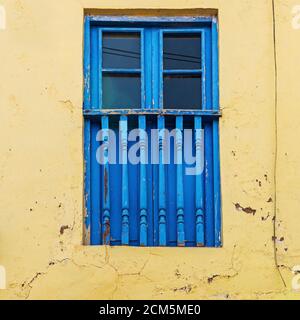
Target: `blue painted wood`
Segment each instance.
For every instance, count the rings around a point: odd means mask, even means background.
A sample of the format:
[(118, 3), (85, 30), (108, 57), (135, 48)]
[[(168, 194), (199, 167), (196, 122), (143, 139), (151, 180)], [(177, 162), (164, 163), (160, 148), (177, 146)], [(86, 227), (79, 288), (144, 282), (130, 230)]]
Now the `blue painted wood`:
[(162, 107), (161, 87), (162, 83), (162, 57), (161, 50), (162, 52), (161, 41), (161, 37), (159, 29), (153, 27), (152, 32), (152, 42), (151, 40), (152, 46), (151, 50), (152, 56), (152, 99), (152, 103), (151, 108), (154, 109), (158, 109)]
[(204, 52), (202, 53), (205, 58), (205, 69), (203, 75), (203, 89), (204, 87), (203, 94), (203, 109), (206, 110), (210, 110), (214, 109), (215, 110), (213, 107), (212, 94), (212, 89), (213, 85), (212, 80), (212, 50), (211, 39), (212, 41), (211, 32), (211, 28), (206, 28), (204, 32), (203, 38), (205, 42), (206, 43), (201, 45), (203, 45), (203, 50)]
[(147, 161), (146, 146), (147, 140), (146, 142), (147, 137), (146, 128), (146, 116), (139, 116), (140, 141), (140, 246), (147, 246), (148, 224), (147, 219), (148, 221), (147, 194)]
[[(116, 137), (116, 154), (117, 164), (110, 164), (109, 169), (110, 180), (109, 178), (110, 197), (111, 201), (110, 202), (110, 245), (113, 246), (118, 245), (122, 245), (122, 165), (119, 160), (121, 156), (119, 124), (119, 117), (115, 117), (113, 120), (110, 116), (110, 128), (114, 133)], [(131, 213), (133, 211), (131, 207), (130, 209)], [(103, 176), (101, 180), (103, 182)], [(103, 170), (103, 164), (102, 167), (102, 172)]]
[(192, 70), (186, 69), (178, 69), (166, 70), (167, 69), (163, 70), (163, 74), (167, 75), (171, 75), (173, 74), (178, 75), (182, 74), (187, 75), (195, 75), (202, 74), (202, 69), (196, 69)]
[[(115, 21), (97, 21), (86, 17), (85, 24), (84, 61), (84, 80), (85, 84), (84, 97), (85, 138), (84, 147), (86, 165), (85, 182), (85, 205), (87, 214), (85, 220), (87, 230), (91, 225), (91, 243), (117, 245), (125, 244), (134, 245), (160, 245), (177, 246), (184, 242), (185, 246), (221, 246), (221, 211), (219, 157), (219, 136), (218, 119), (221, 115), (218, 99), (218, 72), (217, 23), (215, 19), (199, 20), (188, 17), (183, 28), (175, 18), (155, 18), (149, 22), (146, 17), (139, 20), (129, 19), (129, 24), (117, 25)], [(167, 32), (202, 32), (202, 70), (193, 70), (192, 73), (202, 73), (203, 88), (203, 110), (162, 110), (163, 74), (187, 73), (187, 70), (163, 70), (162, 45), (162, 31)], [(144, 127), (148, 131), (157, 125), (161, 133), (157, 139), (160, 147), (158, 165), (127, 165), (127, 169), (122, 165), (101, 165), (100, 179), (94, 159), (91, 158), (98, 144), (93, 142), (98, 127), (90, 124), (100, 120), (102, 128), (109, 129), (109, 124), (113, 127), (117, 115), (127, 119), (127, 131), (131, 122), (133, 126)], [(205, 173), (202, 177), (185, 175), (183, 171), (188, 166), (167, 165), (163, 164), (164, 152), (162, 148), (165, 138), (161, 130), (176, 120), (176, 125), (180, 125), (180, 118), (184, 119), (184, 129), (194, 122), (194, 128), (201, 127), (205, 129)], [(114, 32), (141, 32), (141, 68), (128, 70), (108, 69), (102, 70), (101, 53), (102, 40), (101, 36), (103, 31)], [(110, 73), (141, 73), (142, 84), (141, 89), (142, 105), (141, 109), (101, 110), (102, 96), (101, 82), (103, 72)], [(195, 131), (195, 142), (194, 151), (197, 155), (197, 135)], [(102, 215), (100, 220), (97, 209), (100, 205)], [(126, 193), (128, 200), (128, 215), (125, 203)], [(144, 150), (140, 150), (140, 156), (143, 157)], [(122, 136), (118, 142), (122, 147)], [(126, 190), (126, 170), (127, 172), (127, 193)], [(96, 194), (101, 194), (99, 202)], [(103, 229), (97, 234), (96, 229)], [(94, 44), (96, 37), (98, 44)], [(130, 141), (126, 149), (130, 148)], [(182, 175), (182, 182), (178, 179)]]
[(212, 119), (217, 118), (221, 116), (221, 111), (217, 110), (191, 110), (185, 109), (181, 110), (177, 109), (88, 109), (83, 112), (85, 116), (89, 117), (89, 116), (93, 117), (105, 115), (132, 115), (136, 114), (153, 115), (176, 116), (178, 115), (195, 116), (207, 117)]
[(164, 152), (165, 144), (165, 120), (163, 116), (158, 116), (157, 119), (158, 123), (159, 135), (159, 196), (159, 215), (158, 219), (159, 225), (159, 246), (166, 246), (166, 240), (167, 242), (166, 233), (166, 199), (165, 176), (165, 156)]
[[(152, 147), (151, 139), (148, 139), (148, 156), (146, 153), (148, 163), (146, 166), (146, 181), (147, 203), (147, 246), (154, 246), (155, 240), (154, 228), (155, 222), (154, 223), (156, 209), (154, 203), (156, 198), (154, 188), (153, 189), (155, 171), (154, 167), (158, 165), (149, 165), (151, 162), (151, 145)], [(152, 123), (146, 118), (146, 131), (149, 138), (151, 135)], [(157, 142), (157, 139), (154, 140)], [(156, 129), (156, 122), (155, 127)]]
[(157, 46), (156, 52), (157, 50), (159, 57), (158, 55), (159, 60), (156, 63), (157, 66), (156, 69), (158, 71), (158, 75), (159, 75), (156, 80), (157, 84), (157, 90), (158, 90), (157, 94), (159, 95), (158, 100), (159, 104), (158, 105), (159, 110), (164, 108), (163, 101), (163, 86), (164, 88), (163, 75), (164, 66), (163, 59), (163, 38), (164, 30), (159, 29), (158, 37), (157, 41), (158, 42), (154, 44)]
[[(205, 61), (204, 63), (202, 59), (202, 70), (169, 70), (165, 70), (163, 64), (163, 38), (164, 34), (170, 33), (183, 34), (193, 33), (194, 34), (198, 34), (201, 36), (201, 40), (204, 36), (204, 29), (194, 28), (170, 28), (166, 29), (160, 29), (159, 36), (159, 48), (160, 56), (159, 67), (160, 71), (159, 84), (160, 91), (159, 102), (159, 107), (163, 109), (163, 75), (166, 74), (202, 74), (203, 70), (205, 70)], [(204, 91), (202, 87), (202, 95), (205, 100), (205, 89)], [(202, 77), (202, 82), (206, 83), (205, 82), (205, 77)], [(203, 49), (201, 54), (203, 60)]]
[(102, 25), (106, 23), (112, 23), (110, 22), (116, 23), (125, 22), (128, 27), (128, 23), (143, 23), (148, 24), (155, 23), (155, 25), (161, 23), (165, 23), (169, 24), (173, 22), (180, 23), (188, 23), (190, 26), (194, 23), (208, 23), (212, 21), (215, 17), (205, 16), (172, 16), (174, 17), (166, 16), (161, 16), (157, 17), (153, 16), (149, 16), (145, 17), (141, 16), (99, 16), (91, 15), (87, 17), (89, 17), (90, 21), (95, 22), (101, 22)]
[(148, 63), (153, 61), (152, 60), (152, 30), (150, 29), (145, 29), (144, 32), (144, 58), (143, 62), (144, 68), (144, 79), (143, 86), (145, 98), (145, 108), (150, 110), (153, 106), (152, 105), (152, 63)]
[(91, 60), (90, 81), (90, 85), (91, 91), (90, 89), (91, 101), (91, 107), (94, 108), (96, 107), (99, 108), (99, 72), (98, 74), (99, 66), (99, 61), (100, 57), (99, 50), (99, 36), (98, 31), (96, 28), (92, 28), (91, 31)]
[[(204, 199), (203, 176), (203, 172), (200, 174), (195, 176), (196, 182), (196, 191), (195, 189), (196, 201), (196, 243), (198, 247), (202, 247), (205, 245), (204, 236)], [(203, 152), (202, 148), (204, 147), (203, 142), (202, 131), (202, 121), (201, 117), (196, 116), (194, 120), (195, 137), (196, 163), (203, 163), (204, 159), (201, 159)]]
[(126, 33), (139, 33), (143, 31), (143, 28), (137, 28), (131, 27), (133, 28), (121, 27), (105, 27), (101, 26), (102, 32), (109, 32)]
[(85, 243), (88, 244), (90, 243), (90, 236), (91, 214), (91, 185), (90, 187), (91, 179), (90, 174), (91, 170), (90, 161), (91, 156), (90, 155), (91, 140), (90, 127), (90, 120), (85, 118), (84, 123), (84, 159), (85, 163), (84, 180), (84, 204), (85, 208), (84, 210), (85, 214), (84, 221), (85, 219), (86, 238)]
[(204, 30), (201, 34), (201, 46), (202, 50), (201, 55), (201, 68), (203, 72), (202, 73), (202, 109), (204, 110), (208, 109), (207, 104), (207, 94), (209, 91), (207, 87), (206, 88), (207, 77), (210, 72), (210, 70), (207, 65), (206, 54), (206, 46), (207, 48), (206, 40), (206, 36), (207, 30)]
[(214, 247), (215, 243), (214, 232), (214, 217), (213, 188), (213, 147), (212, 149), (213, 142), (212, 125), (210, 122), (204, 124), (204, 128), (205, 132), (204, 135), (205, 169), (205, 174), (204, 178), (205, 182), (205, 225), (205, 247)]
[[(172, 117), (172, 121), (168, 121), (168, 118), (165, 118), (165, 124), (168, 131), (173, 133), (169, 143), (170, 149), (170, 159), (169, 163), (165, 165), (166, 179), (166, 210), (167, 232), (167, 246), (176, 247), (178, 242), (178, 222), (178, 218), (180, 215), (177, 217), (177, 213), (179, 213), (177, 210), (177, 194), (178, 190), (177, 185), (177, 175), (176, 154), (177, 150), (176, 141), (176, 118)], [(186, 213), (186, 209), (184, 206), (184, 213)], [(187, 227), (186, 222), (184, 227)], [(186, 205), (186, 202), (183, 203)]]
[(92, 201), (91, 202), (91, 228), (90, 236), (91, 240), (91, 245), (100, 245), (102, 241), (101, 240), (101, 232), (102, 228), (101, 215), (101, 196), (100, 198), (101, 190), (100, 182), (101, 180), (101, 168), (95, 156), (100, 145), (100, 140), (96, 137), (101, 127), (99, 121), (91, 121), (91, 128), (90, 153), (91, 157), (90, 158), (90, 162), (91, 196)]
[(161, 29), (161, 33), (163, 34), (167, 33), (186, 34), (191, 33), (196, 34), (200, 34), (202, 37), (203, 30), (205, 29), (201, 28), (169, 28), (167, 29)]
[(102, 69), (102, 59), (103, 61), (102, 53), (102, 49), (101, 51), (102, 45), (102, 31), (99, 27), (98, 32), (98, 51), (99, 51), (97, 55), (98, 57), (98, 70), (97, 74), (98, 82), (98, 86), (96, 90), (96, 91), (98, 94), (98, 109), (102, 108), (102, 82), (103, 78)]
[[(195, 204), (195, 176), (186, 174), (186, 171), (188, 168), (195, 167), (195, 163), (191, 166), (184, 162), (184, 176), (183, 174), (184, 180), (184, 214), (185, 236), (185, 247), (196, 247), (196, 224), (195, 211), (196, 213)], [(194, 130), (193, 123), (193, 118), (185, 120), (184, 126), (185, 130), (187, 128), (191, 129), (191, 133), (194, 135), (193, 128)], [(192, 140), (193, 153), (195, 157), (195, 151), (194, 140)], [(186, 147), (184, 141), (184, 150)]]
[(103, 198), (103, 209), (102, 220), (103, 218), (102, 227), (102, 242), (105, 246), (110, 244), (110, 227), (111, 229), (110, 222), (110, 186), (109, 163), (109, 155), (108, 151), (109, 139), (109, 120), (108, 116), (104, 116), (101, 118), (101, 122), (103, 134), (103, 146), (104, 144), (103, 153), (103, 182), (102, 194)]
[(212, 96), (213, 102), (212, 109), (217, 110), (219, 110), (219, 64), (218, 59), (219, 61), (218, 44), (218, 27), (217, 20), (214, 18), (212, 22), (212, 28), (211, 35), (212, 39), (211, 43), (212, 49), (212, 61), (211, 65), (212, 73), (212, 82), (213, 80), (212, 87)]
[(91, 52), (90, 53), (91, 49), (90, 28), (90, 17), (85, 17), (84, 38), (84, 103), (83, 108), (85, 109), (89, 109), (90, 107), (90, 70), (91, 62), (90, 64)]
[(217, 121), (213, 121), (213, 171), (214, 177), (213, 181), (214, 191), (214, 218), (215, 224), (214, 228), (215, 234), (215, 247), (219, 247), (220, 246), (222, 241), (221, 236), (221, 208), (220, 185), (220, 178), (219, 145), (219, 122)]
[(177, 195), (176, 193), (177, 199), (177, 246), (185, 246), (184, 218), (184, 205), (183, 182), (183, 116), (176, 116), (176, 136), (175, 140), (176, 146), (176, 155), (177, 187)]
[(122, 237), (121, 235), (123, 245), (129, 245), (129, 199), (128, 178), (128, 174), (127, 151), (127, 141), (128, 129), (127, 116), (120, 116), (120, 134), (121, 154), (122, 176)]
[(102, 71), (103, 73), (118, 74), (139, 74), (141, 73), (141, 69), (127, 69), (111, 68), (103, 68)]
[[(221, 194), (220, 173), (219, 136), (219, 121), (213, 120), (213, 149), (214, 165), (213, 163), (214, 171), (214, 210), (215, 218), (214, 216), (215, 224), (215, 246), (217, 247), (221, 246), (222, 242), (221, 233)], [(219, 110), (219, 79), (218, 46), (218, 27), (217, 20), (213, 18), (212, 25), (212, 76), (213, 84), (212, 89), (213, 109)]]
[(141, 50), (140, 48), (141, 56), (140, 62), (141, 74), (141, 108), (145, 108), (146, 102), (145, 82), (145, 45), (144, 47), (145, 39), (145, 33), (143, 28), (140, 32), (140, 44)]
[[(139, 164), (134, 164), (128, 163), (129, 183), (129, 188), (130, 192), (129, 193), (130, 215), (130, 219), (129, 223), (130, 229), (129, 233), (130, 235), (130, 246), (139, 246), (140, 244), (139, 238), (140, 232), (140, 221), (139, 216), (140, 218), (139, 203), (138, 199), (139, 189)], [(128, 146), (130, 149), (135, 142), (129, 142)], [(135, 127), (137, 130), (136, 126)]]
[[(153, 223), (153, 246), (159, 246), (159, 186), (159, 148), (158, 144), (159, 142), (159, 138), (158, 131), (153, 130), (151, 129), (157, 129), (158, 121), (156, 117), (155, 118), (152, 123), (151, 122), (147, 124), (147, 128), (152, 131), (153, 137), (156, 140), (151, 145), (153, 148), (155, 144), (155, 146), (157, 150), (155, 151), (156, 157), (155, 161), (152, 160), (152, 162), (157, 164), (153, 164), (151, 169), (152, 179), (151, 194), (153, 199), (152, 200)], [(153, 158), (153, 153), (151, 148), (151, 157)]]

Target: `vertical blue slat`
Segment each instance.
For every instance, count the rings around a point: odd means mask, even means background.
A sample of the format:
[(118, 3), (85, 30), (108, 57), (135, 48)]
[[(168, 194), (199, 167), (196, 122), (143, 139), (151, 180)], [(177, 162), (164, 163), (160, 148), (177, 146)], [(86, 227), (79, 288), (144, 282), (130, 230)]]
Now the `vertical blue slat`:
[[(195, 176), (196, 182), (196, 188), (195, 192), (196, 198), (196, 244), (199, 248), (204, 246), (204, 204), (203, 181), (203, 172), (200, 174)], [(195, 133), (195, 139), (196, 159), (196, 163), (204, 163), (204, 159), (201, 159), (203, 152), (202, 148), (204, 147), (203, 143), (203, 139), (201, 131), (202, 127), (202, 121), (201, 117), (195, 117), (194, 123)]]
[(158, 53), (158, 57), (157, 68), (159, 75), (157, 78), (158, 91), (159, 95), (159, 108), (163, 109), (163, 80), (164, 82), (163, 75), (164, 66), (163, 61), (163, 31), (161, 30), (158, 34), (157, 50), (156, 50)]
[(140, 246), (147, 246), (147, 229), (148, 225), (147, 220), (147, 216), (148, 212), (147, 207), (147, 167), (146, 162), (147, 164), (146, 149), (146, 116), (139, 116), (140, 141), (140, 162), (141, 160), (140, 167)]
[[(218, 247), (221, 245), (221, 212), (220, 177), (220, 170), (219, 137), (219, 120), (213, 120), (213, 160), (214, 182), (213, 180), (214, 188), (214, 203), (215, 237), (215, 246)], [(212, 88), (213, 98), (213, 108), (218, 111), (219, 108), (219, 80), (218, 73), (219, 75), (218, 52), (218, 25), (215, 17), (212, 22), (212, 76), (213, 84)]]
[[(146, 102), (146, 108), (158, 109), (159, 105), (159, 97), (160, 87), (159, 83), (160, 71), (159, 65), (160, 59), (160, 54), (158, 50), (160, 36), (159, 29), (155, 28), (145, 29), (145, 70)], [(153, 188), (148, 186), (148, 192), (152, 194), (152, 201), (148, 202), (149, 210), (152, 214), (147, 216), (147, 222), (149, 226), (148, 239), (149, 240), (148, 245), (153, 245), (155, 246), (160, 244), (159, 235), (159, 221), (159, 191), (155, 188), (158, 184), (158, 169), (156, 165), (151, 166), (147, 166), (148, 179), (155, 187)]]
[(211, 35), (212, 41), (211, 39), (212, 45), (212, 67), (211, 65), (212, 71), (212, 82), (213, 80), (212, 87), (212, 91), (213, 109), (218, 111), (219, 107), (219, 79), (218, 75), (219, 71), (218, 52), (218, 27), (216, 18), (215, 17), (212, 23), (212, 37)]
[(152, 63), (150, 63), (152, 58), (152, 30), (150, 29), (144, 29), (144, 35), (145, 39), (144, 44), (144, 87), (145, 93), (144, 91), (145, 97), (145, 108), (151, 108), (152, 102)]
[(176, 182), (177, 190), (177, 246), (185, 246), (184, 220), (184, 206), (183, 183), (183, 128), (183, 116), (177, 116), (176, 119), (176, 162), (177, 184)]
[(91, 160), (90, 153), (91, 140), (90, 133), (90, 120), (85, 118), (84, 123), (84, 148), (85, 170), (85, 217), (86, 239), (86, 244), (89, 244), (91, 240), (90, 237), (91, 212), (91, 194), (90, 181), (91, 183), (90, 176), (90, 164)]
[[(174, 143), (169, 143), (170, 149), (168, 151), (170, 155), (170, 159), (169, 164), (165, 165), (166, 177), (166, 200), (167, 198), (166, 206), (166, 210), (167, 216), (166, 214), (167, 226), (167, 246), (177, 246), (178, 241), (177, 212), (177, 195), (176, 197), (177, 191), (177, 174), (176, 169), (177, 171), (176, 158), (176, 125), (175, 128)], [(173, 130), (173, 124), (166, 123), (166, 130)], [(185, 227), (187, 227), (185, 219)], [(184, 206), (184, 212), (186, 213), (185, 208)], [(171, 142), (172, 137), (169, 141)], [(186, 214), (184, 218), (186, 218)], [(186, 202), (183, 203), (186, 204)]]
[(212, 39), (211, 28), (205, 28), (204, 32), (205, 38), (205, 45), (203, 49), (205, 50), (205, 64), (203, 76), (205, 79), (205, 88), (204, 86), (205, 94), (205, 104), (204, 108), (207, 110), (212, 110), (213, 101), (212, 100), (212, 47), (211, 42), (212, 44)]
[[(139, 218), (140, 214), (139, 209), (138, 195), (139, 191), (139, 165), (128, 162), (128, 169), (129, 191), (130, 189), (129, 198), (129, 206), (130, 204), (129, 210), (130, 214), (129, 221), (129, 225), (130, 245), (135, 246), (139, 246), (140, 221)], [(129, 149), (135, 144), (132, 140), (128, 144)]]
[(99, 49), (98, 32), (96, 28), (92, 28), (90, 32), (91, 32), (91, 59), (90, 78), (90, 82), (91, 102), (91, 106), (89, 106), (93, 109), (98, 107), (99, 105), (99, 78), (98, 74), (99, 64)]
[[(91, 142), (90, 133), (90, 120), (86, 119), (84, 121), (84, 147), (85, 169), (85, 216), (86, 240), (85, 239), (86, 244), (89, 244), (91, 240), (90, 237), (91, 210), (90, 179), (90, 140)], [(89, 17), (85, 17), (84, 30), (84, 71), (84, 97), (83, 108), (87, 110), (90, 106), (90, 22)]]
[(98, 107), (101, 108), (102, 108), (102, 69), (102, 59), (103, 61), (102, 54), (102, 30), (100, 29), (98, 29), (98, 55), (97, 53), (98, 59), (98, 85), (97, 89), (98, 93)]
[(213, 178), (214, 192), (214, 210), (215, 218), (214, 216), (215, 226), (215, 246), (218, 247), (221, 245), (221, 217), (220, 184), (220, 168), (219, 145), (219, 124), (218, 120), (214, 120), (213, 123), (213, 171), (214, 180)]
[(141, 58), (140, 62), (141, 76), (141, 108), (145, 108), (146, 99), (145, 88), (145, 65), (144, 61), (145, 57), (145, 45), (144, 47), (145, 36), (144, 29), (142, 29), (140, 35), (140, 40)]
[(152, 108), (156, 109), (160, 107), (161, 103), (160, 92), (163, 92), (160, 90), (160, 86), (162, 75), (160, 68), (162, 60), (160, 49), (160, 34), (159, 29), (152, 29)]
[(159, 246), (166, 246), (166, 200), (165, 177), (165, 164), (164, 166), (165, 156), (164, 152), (165, 144), (165, 121), (164, 116), (158, 116), (159, 141)]
[(214, 247), (215, 243), (214, 234), (215, 227), (214, 222), (214, 216), (213, 193), (213, 144), (212, 127), (212, 123), (205, 123), (204, 127), (205, 132), (204, 134), (205, 138), (204, 141), (205, 151), (204, 149), (205, 155), (205, 246)]
[(109, 138), (109, 120), (108, 116), (102, 116), (101, 121), (103, 133), (103, 145), (104, 143), (103, 154), (104, 157), (103, 162), (103, 188), (102, 192), (103, 198), (103, 213), (102, 220), (103, 218), (102, 229), (103, 227), (102, 233), (103, 245), (110, 245), (110, 194), (109, 171), (109, 156), (108, 152)]
[[(159, 187), (158, 189), (159, 183), (159, 139), (158, 132), (152, 129), (157, 129), (157, 123), (153, 124), (152, 122), (151, 124), (151, 130), (148, 131), (148, 134), (153, 133), (151, 134), (155, 133), (155, 140), (150, 139), (151, 142), (153, 142), (151, 146), (151, 162), (155, 163), (154, 162), (152, 158), (154, 152), (155, 153), (157, 154), (156, 158), (157, 158), (156, 164), (152, 165), (151, 171), (152, 179), (152, 183), (153, 187), (151, 187), (151, 192), (149, 189), (148, 191), (151, 195), (153, 199), (152, 201), (153, 223), (153, 246), (158, 246), (159, 244)], [(153, 152), (153, 149), (157, 151)], [(158, 121), (156, 118), (156, 122)]]
[[(122, 168), (121, 161), (117, 161), (115, 164), (111, 163), (109, 167), (109, 178), (110, 200), (111, 198), (110, 207), (110, 227), (111, 225), (110, 234), (110, 246), (122, 244), (122, 208)], [(120, 146), (119, 121), (110, 122), (109, 128), (115, 133), (116, 139), (116, 146)], [(116, 159), (120, 159), (121, 153), (120, 147), (116, 147)], [(101, 177), (101, 178), (103, 182), (103, 177)], [(102, 173), (103, 175), (103, 168)]]
[(101, 244), (101, 206), (100, 201), (101, 203), (100, 191), (101, 187), (100, 186), (101, 179), (100, 172), (100, 166), (96, 158), (97, 150), (100, 145), (97, 135), (99, 131), (100, 127), (100, 123), (97, 121), (91, 121), (91, 139), (90, 143), (91, 147), (90, 148), (91, 152), (90, 163), (90, 172), (91, 187), (90, 185), (91, 193), (91, 226), (90, 230), (91, 238), (91, 245), (97, 245)]
[(202, 91), (201, 89), (202, 95), (202, 104), (201, 108), (205, 110), (206, 108), (207, 110), (207, 96), (206, 83), (207, 71), (209, 72), (211, 70), (207, 70), (206, 58), (206, 44), (205, 31), (204, 31), (202, 32), (201, 33), (201, 62), (202, 73), (201, 77), (202, 83)]
[(84, 109), (86, 109), (90, 108), (90, 60), (91, 56), (90, 51), (91, 47), (90, 30), (90, 21), (89, 17), (85, 17), (84, 38)]
[(127, 137), (128, 125), (126, 116), (120, 116), (120, 138), (121, 150), (122, 182), (122, 223), (121, 240), (123, 245), (129, 245), (129, 199), (128, 178), (128, 174), (127, 151)]

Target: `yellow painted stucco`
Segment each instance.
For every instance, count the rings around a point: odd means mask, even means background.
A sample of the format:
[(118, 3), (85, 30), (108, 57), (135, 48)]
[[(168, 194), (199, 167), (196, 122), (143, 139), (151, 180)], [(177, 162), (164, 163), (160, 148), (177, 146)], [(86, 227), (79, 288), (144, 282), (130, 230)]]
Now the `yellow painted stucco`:
[[(157, 1), (117, 0), (0, 0), (6, 12), (6, 27), (0, 30), (0, 263), (6, 269), (6, 290), (0, 290), (0, 299), (154, 299), (273, 299), (300, 299), (300, 293), (292, 288), (292, 268), (300, 263), (300, 149), (297, 143), (300, 131), (300, 31), (292, 26), (292, 10), (298, 0), (275, 0), (275, 24), (271, 0), (161, 0)], [(82, 102), (83, 18), (85, 9), (98, 9), (97, 14), (112, 12), (138, 14), (203, 14), (203, 9), (214, 9), (218, 12), (220, 45), (220, 103), (223, 114), (220, 126), (222, 196), (223, 248), (216, 249), (194, 248), (159, 248), (93, 247), (83, 246), (83, 203)], [(240, 207), (256, 209), (255, 215), (245, 213)], [(277, 34), (274, 42), (273, 26)]]

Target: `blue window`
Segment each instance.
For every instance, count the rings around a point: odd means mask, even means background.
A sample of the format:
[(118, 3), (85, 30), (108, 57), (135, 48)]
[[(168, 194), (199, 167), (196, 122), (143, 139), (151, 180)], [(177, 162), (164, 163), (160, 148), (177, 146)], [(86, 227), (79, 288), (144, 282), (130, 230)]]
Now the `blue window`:
[[(221, 212), (219, 146), (218, 47), (217, 20), (213, 17), (165, 17), (111, 17), (87, 16), (85, 20), (84, 45), (84, 142), (85, 164), (85, 214), (86, 242), (93, 245), (102, 245), (215, 247), (221, 246)], [(130, 161), (130, 150), (134, 150), (138, 162)], [(135, 128), (138, 133), (136, 140), (128, 138)], [(196, 162), (192, 163), (185, 157), (188, 151)], [(163, 147), (168, 144), (169, 155)], [(174, 133), (170, 138), (166, 132)], [(111, 154), (112, 146), (116, 147)]]

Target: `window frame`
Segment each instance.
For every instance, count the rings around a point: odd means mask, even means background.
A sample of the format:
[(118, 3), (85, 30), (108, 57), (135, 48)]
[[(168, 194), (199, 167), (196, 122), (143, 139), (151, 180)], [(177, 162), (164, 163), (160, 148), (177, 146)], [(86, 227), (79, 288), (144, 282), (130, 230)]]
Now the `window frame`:
[[(219, 134), (219, 118), (221, 115), (219, 104), (219, 89), (218, 36), (218, 25), (216, 17), (196, 17), (192, 16), (162, 17), (114, 16), (86, 16), (84, 22), (84, 59), (83, 63), (84, 79), (83, 111), (84, 121), (84, 159), (85, 163), (84, 182), (85, 241), (85, 244), (90, 244), (90, 239), (91, 207), (90, 192), (91, 182), (89, 153), (91, 140), (90, 127), (90, 120), (105, 115), (115, 114), (118, 115), (125, 115), (133, 112), (137, 114), (184, 115), (196, 115), (212, 119), (213, 128), (212, 132), (213, 140), (213, 185), (215, 233), (215, 247), (222, 247), (221, 216), (221, 196), (220, 173)], [(152, 90), (159, 90), (159, 94), (158, 109), (147, 108), (147, 102), (142, 99), (141, 109), (100, 109), (100, 102), (103, 96), (100, 88), (99, 91), (99, 107), (97, 108), (92, 104), (91, 89), (92, 82), (96, 80), (91, 77), (91, 40), (91, 30), (92, 26), (101, 26), (106, 30), (112, 30), (128, 32), (137, 32), (133, 30), (141, 31), (141, 99), (144, 95), (146, 90), (145, 85), (146, 81), (145, 77), (144, 48), (144, 41), (145, 34), (142, 26), (160, 26), (159, 36), (161, 59), (159, 72), (160, 82), (157, 88), (152, 88)], [(211, 66), (210, 99), (205, 95), (207, 82), (205, 82), (206, 76), (202, 80), (205, 84), (205, 90), (202, 90), (203, 101), (202, 102), (203, 109), (195, 110), (162, 109), (163, 101), (162, 93), (163, 87), (163, 63), (162, 38), (163, 32), (171, 32), (176, 33), (189, 31), (202, 30), (204, 26), (210, 28), (211, 38), (209, 52), (204, 49), (202, 53), (207, 59), (207, 52)], [(205, 67), (205, 61), (202, 56), (202, 72), (206, 72)], [(186, 28), (176, 29), (180, 25), (186, 25)], [(205, 41), (203, 32), (202, 43)], [(152, 98), (156, 96), (152, 91)], [(117, 29), (114, 25), (118, 24)], [(166, 25), (166, 29), (162, 28)]]
[[(102, 68), (102, 54), (98, 55), (99, 65), (99, 81), (101, 84), (103, 77), (103, 73), (116, 74), (124, 73), (125, 74), (140, 74), (141, 84), (141, 89), (140, 87), (141, 95), (141, 109), (145, 109), (145, 99), (142, 98), (145, 96), (145, 81), (144, 77), (145, 73), (144, 68), (145, 70), (144, 55), (144, 28), (127, 28), (107, 27), (103, 27), (98, 29), (98, 36), (99, 42), (102, 42), (103, 33), (140, 33), (140, 69), (131, 69), (133, 68), (124, 69)], [(101, 85), (98, 85), (99, 94), (98, 103), (100, 109), (104, 108), (103, 107), (103, 89)], [(119, 110), (122, 108), (118, 109), (115, 110)]]
[[(201, 104), (201, 110), (206, 110), (206, 80), (205, 82), (206, 77), (205, 72), (206, 72), (205, 67), (206, 63), (205, 56), (205, 30), (202, 28), (181, 28), (173, 29), (167, 28), (169, 29), (160, 29), (160, 34), (159, 43), (160, 53), (159, 51), (160, 57), (159, 80), (160, 89), (159, 87), (159, 109), (168, 110), (164, 106), (164, 81), (163, 79), (165, 74), (170, 74), (174, 72), (174, 73), (179, 74), (189, 74), (187, 75), (195, 74), (201, 76), (201, 84), (202, 86), (201, 91), (202, 95)], [(185, 34), (200, 34), (201, 38), (201, 71), (193, 72), (192, 73), (192, 69), (182, 70), (184, 69), (175, 70), (165, 70), (164, 68), (163, 59), (164, 55), (163, 48), (164, 34), (168, 33)], [(168, 73), (165, 73), (165, 71), (168, 71)], [(179, 108), (174, 110), (180, 110)]]

